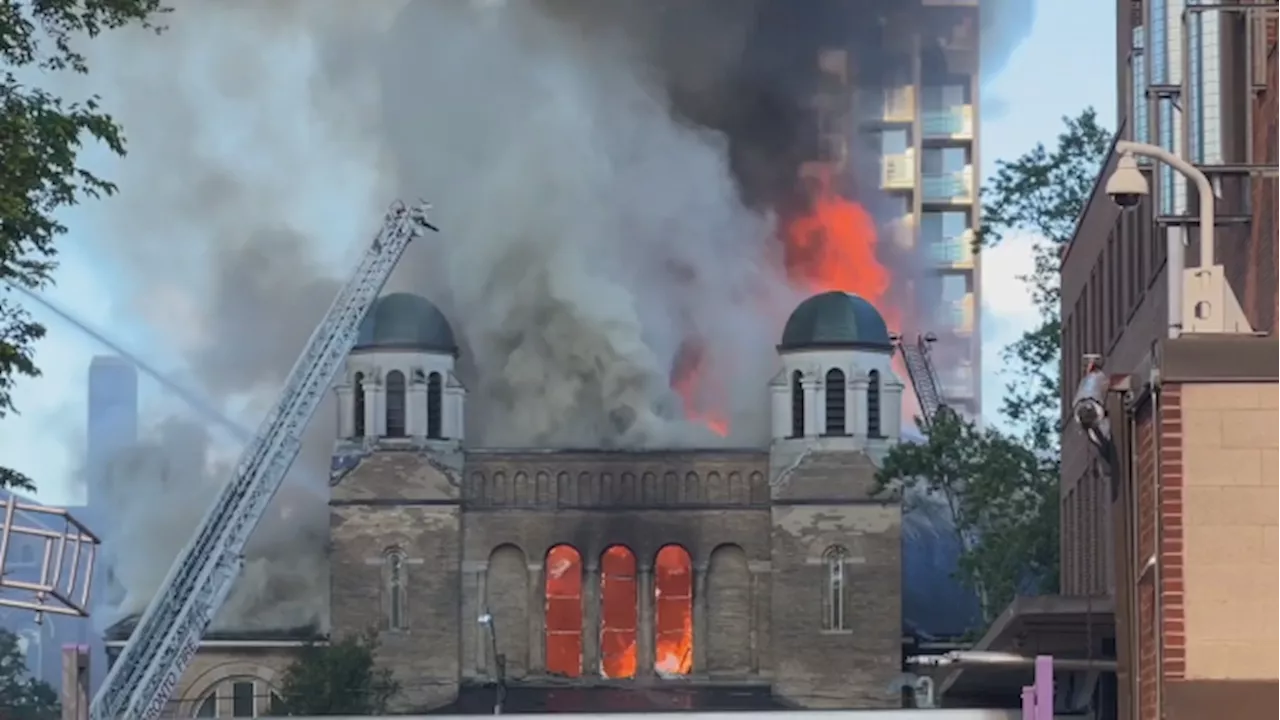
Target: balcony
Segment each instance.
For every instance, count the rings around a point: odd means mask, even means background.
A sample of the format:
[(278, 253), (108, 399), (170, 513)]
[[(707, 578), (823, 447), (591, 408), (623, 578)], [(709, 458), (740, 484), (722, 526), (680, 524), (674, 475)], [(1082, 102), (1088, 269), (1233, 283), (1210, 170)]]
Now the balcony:
[(881, 160), (881, 188), (885, 190), (908, 190), (915, 187), (915, 170), (914, 153), (911, 149), (903, 153), (883, 156)]
[(908, 250), (915, 246), (916, 232), (915, 218), (910, 213), (889, 222), (886, 227), (886, 232), (891, 242), (897, 247)]
[(937, 267), (948, 269), (964, 269), (971, 270), (974, 266), (974, 257), (973, 246), (975, 235), (972, 230), (966, 230), (962, 233), (949, 237), (938, 237), (922, 239), (927, 243), (932, 259)]
[(916, 106), (916, 95), (914, 86), (860, 91), (857, 94), (857, 112), (859, 120), (865, 124), (881, 124), (910, 123), (914, 121)]
[(926, 110), (921, 113), (922, 131), (923, 137), (927, 140), (960, 140), (971, 141), (974, 137), (974, 117), (973, 106), (967, 104), (939, 110)]
[(961, 170), (956, 172), (942, 174), (926, 174), (922, 179), (922, 198), (924, 202), (929, 203), (956, 205), (968, 205), (974, 201), (973, 180), (973, 169), (970, 165)]

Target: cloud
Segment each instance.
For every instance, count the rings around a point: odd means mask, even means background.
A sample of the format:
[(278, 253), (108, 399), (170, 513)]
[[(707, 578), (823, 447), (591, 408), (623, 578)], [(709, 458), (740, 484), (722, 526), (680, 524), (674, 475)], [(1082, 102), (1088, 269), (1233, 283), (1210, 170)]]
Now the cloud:
[(1006, 381), (999, 369), (1003, 367), (1001, 351), (1025, 332), (1033, 328), (1040, 318), (1025, 282), (1019, 278), (1032, 272), (1034, 268), (1033, 248), (1037, 240), (1033, 235), (1013, 234), (995, 247), (984, 249), (981, 254), (982, 271), (981, 294), (982, 329), (982, 364), (984, 371), (982, 390), (983, 419), (990, 423), (1000, 423), (999, 412)]

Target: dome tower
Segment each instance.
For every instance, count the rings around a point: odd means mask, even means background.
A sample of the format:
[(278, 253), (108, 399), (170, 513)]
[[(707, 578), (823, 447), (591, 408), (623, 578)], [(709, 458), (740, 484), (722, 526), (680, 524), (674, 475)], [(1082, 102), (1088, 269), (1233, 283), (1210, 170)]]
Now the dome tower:
[(829, 448), (882, 450), (899, 438), (901, 426), (901, 401), (903, 386), (892, 370), (894, 346), (883, 317), (868, 301), (849, 293), (834, 291), (814, 295), (800, 304), (787, 320), (778, 349), (782, 362), (782, 371), (771, 384), (773, 438), (775, 442), (818, 441)]
[(381, 297), (370, 310), (360, 327), (355, 346), (347, 358), (345, 377), (336, 388), (340, 410), (339, 434), (342, 439), (457, 441), (462, 439), (465, 390), (453, 373), (458, 350), (451, 326), (439, 308), (423, 297), (408, 293), (393, 293)]

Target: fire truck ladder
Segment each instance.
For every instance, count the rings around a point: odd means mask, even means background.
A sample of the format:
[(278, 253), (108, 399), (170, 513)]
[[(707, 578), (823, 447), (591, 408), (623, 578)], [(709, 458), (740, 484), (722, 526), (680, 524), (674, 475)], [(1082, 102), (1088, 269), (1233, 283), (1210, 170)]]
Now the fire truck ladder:
[(90, 711), (91, 720), (151, 720), (160, 714), (242, 567), (242, 550), (299, 452), (301, 436), (357, 337), (359, 327), (410, 241), (435, 228), (427, 221), (428, 203), (408, 207), (397, 201), (388, 212), (381, 230), (311, 337), (287, 379), (277, 404), (267, 415), (243, 453), (232, 476), (169, 571), (93, 701)]
[(901, 337), (897, 338), (896, 345), (903, 358), (911, 382), (916, 394), (922, 414), (921, 420), (924, 424), (924, 430), (928, 430), (932, 425), (938, 413), (947, 409), (940, 392), (940, 386), (930, 355), (930, 347), (937, 339), (931, 332), (918, 336), (913, 344)]

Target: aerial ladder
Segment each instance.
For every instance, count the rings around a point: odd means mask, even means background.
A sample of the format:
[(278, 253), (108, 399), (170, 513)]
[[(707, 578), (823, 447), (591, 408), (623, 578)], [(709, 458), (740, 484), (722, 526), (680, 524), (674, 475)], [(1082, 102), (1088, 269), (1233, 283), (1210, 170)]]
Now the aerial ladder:
[(278, 402), (262, 422), (240, 458), (231, 477), (172, 566), (92, 702), (91, 720), (153, 720), (163, 711), (204, 634), (230, 590), (243, 564), (243, 550), (298, 453), (303, 433), (346, 356), (354, 345), (360, 325), (410, 241), (435, 228), (426, 218), (431, 205), (423, 203), (410, 207), (398, 202), (391, 206), (379, 233), (313, 333), (287, 379)]
[(903, 359), (911, 383), (915, 391), (922, 415), (923, 430), (928, 431), (939, 413), (949, 410), (943, 400), (940, 390), (941, 384), (938, 379), (930, 355), (930, 348), (937, 338), (931, 333), (926, 333), (918, 336), (914, 342), (900, 336), (895, 339), (895, 344)]

